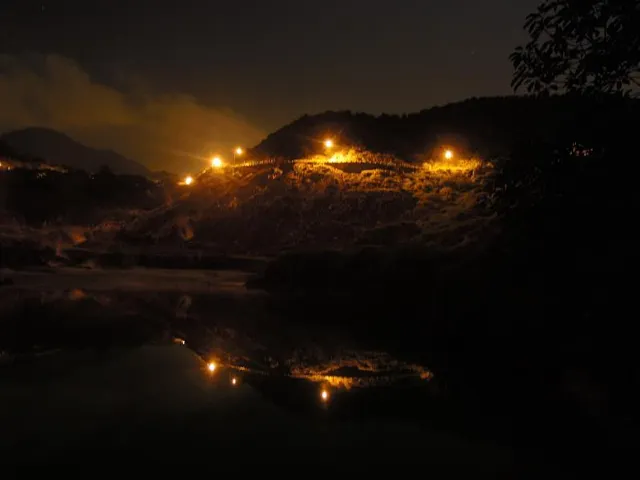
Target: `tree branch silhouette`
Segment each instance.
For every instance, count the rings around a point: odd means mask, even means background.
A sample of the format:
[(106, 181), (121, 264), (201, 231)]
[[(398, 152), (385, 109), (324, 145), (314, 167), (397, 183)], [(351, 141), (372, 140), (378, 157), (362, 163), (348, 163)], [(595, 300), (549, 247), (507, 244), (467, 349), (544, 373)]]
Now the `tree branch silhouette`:
[(561, 91), (587, 93), (616, 93), (626, 95), (635, 95), (633, 85), (638, 86), (637, 76), (640, 72), (640, 0), (543, 0), (536, 11), (527, 16), (524, 27), (531, 38), (526, 45), (517, 47), (510, 57), (514, 70), (512, 86), (516, 92), (523, 87), (530, 93), (545, 94)]

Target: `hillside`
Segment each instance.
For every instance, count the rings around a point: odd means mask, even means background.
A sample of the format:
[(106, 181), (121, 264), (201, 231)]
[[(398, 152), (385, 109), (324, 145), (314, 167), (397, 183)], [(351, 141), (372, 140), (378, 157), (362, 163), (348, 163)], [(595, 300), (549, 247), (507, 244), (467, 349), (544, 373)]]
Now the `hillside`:
[(338, 248), (368, 245), (380, 246), (413, 243), (432, 245), (447, 249), (476, 241), (492, 216), (483, 208), (488, 199), (483, 188), (492, 171), (491, 165), (474, 159), (443, 161), (413, 166), (397, 160), (363, 151), (349, 150), (330, 158), (322, 156), (303, 159), (293, 163), (270, 164), (224, 169), (207, 169), (189, 186), (182, 186), (182, 194), (169, 205), (139, 217), (117, 235), (118, 242), (157, 245), (184, 245), (229, 253), (275, 254), (288, 250)]
[(96, 172), (103, 166), (108, 166), (114, 173), (149, 176), (150, 172), (146, 167), (113, 151), (90, 148), (59, 132), (44, 128), (35, 127), (6, 133), (0, 136), (0, 142), (4, 144), (15, 153), (23, 157), (46, 160), (51, 165), (62, 165), (84, 170), (90, 172)]
[[(322, 151), (322, 139), (332, 136), (338, 144), (357, 146), (373, 152), (392, 154), (406, 161), (421, 161), (444, 144), (451, 144), (486, 158), (509, 154), (519, 143), (552, 142), (560, 138), (569, 138), (582, 143), (609, 122), (608, 116), (592, 114), (603, 110), (599, 100), (565, 96), (542, 98), (512, 96), (475, 98), (424, 110), (409, 115), (372, 115), (347, 111), (339, 112), (327, 112), (316, 115), (306, 115), (283, 127), (270, 135), (251, 151), (255, 156), (262, 157), (302, 158)], [(615, 101), (608, 104), (618, 107)], [(636, 110), (639, 102), (634, 103)]]
[[(580, 116), (589, 102), (567, 97), (536, 98), (515, 97), (471, 100), (400, 117), (328, 112), (317, 116), (307, 116), (279, 130), (238, 161), (192, 174), (192, 183), (178, 185), (177, 179), (167, 176), (161, 184), (148, 185), (138, 179), (117, 179), (109, 175), (52, 175), (40, 173), (6, 172), (6, 180), (14, 193), (2, 202), (8, 212), (32, 225), (47, 221), (91, 223), (88, 248), (136, 249), (143, 246), (182, 252), (270, 256), (288, 252), (360, 249), (370, 247), (421, 247), (433, 252), (462, 251), (461, 246), (486, 245), (498, 230), (507, 230), (524, 242), (554, 225), (546, 214), (540, 227), (531, 229), (543, 204), (550, 211), (559, 212), (561, 206), (570, 220), (590, 215), (589, 210), (572, 211), (605, 187), (614, 189), (611, 200), (636, 189), (625, 185), (638, 177), (631, 174), (604, 183), (603, 167), (612, 159), (629, 174), (637, 167), (633, 157), (624, 153), (633, 142), (627, 115), (636, 111), (637, 103), (602, 102), (602, 107)], [(44, 192), (38, 205), (26, 200), (26, 184)], [(580, 191), (580, 202), (566, 206), (558, 204), (570, 192)], [(384, 150), (421, 151), (413, 156), (380, 152)], [(455, 155), (450, 159), (443, 158), (443, 147), (452, 144)], [(322, 142), (329, 135), (336, 143), (327, 151)], [(121, 209), (131, 214), (109, 217), (112, 209)], [(308, 154), (288, 160), (295, 152), (307, 150)], [(628, 203), (616, 201), (616, 212)], [(101, 192), (100, 202), (87, 202)], [(374, 145), (370, 150), (357, 146), (363, 143)], [(505, 220), (514, 224), (505, 229)], [(591, 211), (602, 210), (594, 204)]]

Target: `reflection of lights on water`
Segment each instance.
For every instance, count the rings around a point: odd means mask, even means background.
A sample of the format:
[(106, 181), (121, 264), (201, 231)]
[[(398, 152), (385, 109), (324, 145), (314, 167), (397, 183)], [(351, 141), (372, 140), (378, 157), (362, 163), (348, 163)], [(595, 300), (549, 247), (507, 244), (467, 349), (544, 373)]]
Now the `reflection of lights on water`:
[[(334, 390), (371, 387), (377, 385), (386, 385), (400, 379), (416, 378), (427, 381), (433, 379), (433, 374), (425, 367), (414, 364), (406, 364), (395, 361), (389, 357), (382, 357), (378, 358), (360, 359), (347, 358), (336, 361), (329, 365), (312, 367), (306, 366), (294, 367), (291, 372), (291, 377), (309, 380), (319, 385), (320, 389), (329, 393)], [(350, 376), (331, 375), (341, 368), (353, 368), (362, 373)]]
[(217, 366), (216, 365), (214, 362), (210, 362), (207, 366), (207, 367), (210, 372), (214, 372), (215, 371)]
[(325, 388), (325, 390), (322, 390), (321, 395), (321, 399), (326, 402), (328, 400), (329, 396), (328, 392)]
[(81, 289), (73, 289), (69, 294), (69, 299), (73, 301), (74, 300), (80, 300), (86, 297), (86, 293)]
[(318, 374), (307, 375), (309, 374), (294, 374), (293, 378), (303, 378), (323, 385), (327, 385), (334, 388), (343, 388), (349, 390), (351, 387), (356, 386), (361, 383), (364, 385), (366, 383), (366, 379), (347, 377)]

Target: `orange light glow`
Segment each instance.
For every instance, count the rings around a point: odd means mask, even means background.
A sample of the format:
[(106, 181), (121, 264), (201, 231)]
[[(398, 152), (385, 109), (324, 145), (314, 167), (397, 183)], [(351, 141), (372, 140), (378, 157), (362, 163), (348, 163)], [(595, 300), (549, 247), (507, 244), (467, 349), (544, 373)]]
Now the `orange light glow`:
[(453, 174), (463, 174), (472, 172), (483, 167), (488, 167), (479, 159), (473, 158), (465, 159), (457, 157), (450, 160), (440, 160), (432, 162), (428, 162), (424, 164), (424, 168), (432, 174), (443, 176), (449, 176)]
[(222, 167), (223, 163), (220, 157), (217, 156), (212, 159), (211, 164), (213, 168), (218, 168)]
[(241, 147), (237, 147), (235, 150), (235, 154), (237, 155), (241, 155), (245, 152), (244, 151)]
[(327, 400), (328, 402), (329, 395), (327, 390), (322, 390), (321, 395), (322, 400), (326, 402)]
[(326, 139), (324, 142), (324, 144), (325, 148), (330, 149), (334, 147), (334, 143), (333, 140), (329, 139)]
[(214, 362), (210, 362), (207, 366), (207, 367), (210, 372), (214, 372), (215, 371), (217, 366), (216, 365)]
[(186, 178), (185, 176), (184, 183), (186, 185), (190, 185), (194, 182), (193, 177), (189, 176), (187, 176)]
[(445, 159), (449, 160), (453, 158), (454, 155), (452, 150), (447, 149), (446, 151), (445, 149), (444, 155)]
[(234, 376), (231, 381), (232, 385), (236, 385), (237, 384), (237, 380)]

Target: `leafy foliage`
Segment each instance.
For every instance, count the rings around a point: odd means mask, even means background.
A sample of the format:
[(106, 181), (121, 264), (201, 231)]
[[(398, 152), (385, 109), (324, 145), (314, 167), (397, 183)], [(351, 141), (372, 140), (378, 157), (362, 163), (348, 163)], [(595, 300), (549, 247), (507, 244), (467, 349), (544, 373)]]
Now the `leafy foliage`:
[(640, 0), (544, 0), (535, 12), (528, 15), (524, 26), (531, 38), (525, 46), (517, 47), (510, 57), (515, 70), (512, 85), (516, 91), (524, 86), (529, 93), (550, 93), (561, 91), (588, 93), (620, 93), (631, 96), (640, 84)]

